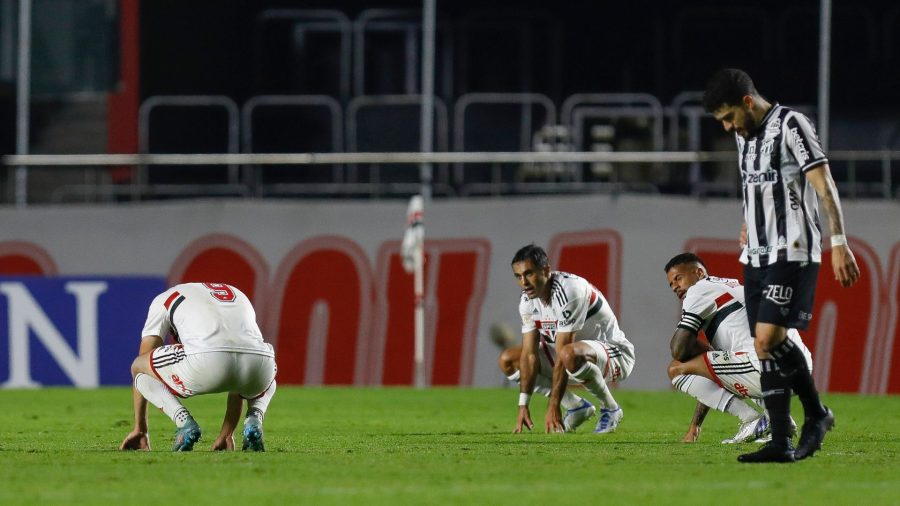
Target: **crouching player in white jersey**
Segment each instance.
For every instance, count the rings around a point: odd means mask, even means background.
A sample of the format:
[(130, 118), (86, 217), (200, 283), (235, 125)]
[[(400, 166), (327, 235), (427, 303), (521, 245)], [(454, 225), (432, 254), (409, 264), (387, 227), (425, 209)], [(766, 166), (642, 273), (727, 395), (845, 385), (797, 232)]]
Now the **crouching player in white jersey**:
[[(625, 379), (631, 372), (635, 361), (634, 348), (619, 328), (615, 315), (601, 292), (585, 279), (572, 274), (550, 270), (549, 260), (543, 249), (532, 244), (519, 250), (512, 260), (512, 270), (522, 291), (519, 307), (522, 323), (523, 343), (521, 348), (509, 348), (500, 356), (500, 368), (511, 380), (520, 382), (519, 409), (515, 432), (534, 428), (528, 405), (532, 391), (538, 391), (550, 396), (544, 425), (547, 432), (573, 431), (596, 413), (596, 408), (590, 403), (566, 391), (568, 377), (580, 383), (600, 400), (600, 415), (594, 433), (609, 433), (615, 431), (624, 414), (607, 385)], [(560, 405), (568, 411), (561, 420)]]
[[(243, 432), (243, 450), (264, 451), (263, 418), (276, 389), (275, 379), (276, 369), (273, 347), (264, 341), (257, 324), (255, 312), (246, 295), (233, 286), (220, 283), (188, 283), (174, 286), (156, 297), (151, 303), (142, 334), (139, 356), (134, 360), (131, 369), (133, 377), (134, 428), (123, 440), (119, 450), (150, 449), (147, 410), (148, 400), (173, 420), (177, 427), (173, 451), (190, 451), (201, 436), (200, 427), (178, 399), (201, 394), (229, 392), (226, 415), (219, 435), (213, 445), (212, 450), (234, 450), (233, 432), (237, 426), (244, 398), (248, 403)], [(178, 344), (162, 345), (169, 334)]]
[[(749, 329), (744, 300), (744, 291), (738, 280), (709, 276), (703, 259), (692, 253), (682, 253), (669, 260), (664, 269), (671, 289), (682, 302), (682, 316), (670, 343), (673, 360), (667, 369), (674, 387), (699, 400), (694, 415), (683, 442), (695, 442), (699, 437), (702, 423), (710, 407), (731, 414), (740, 420), (739, 431), (724, 443), (764, 442), (772, 437), (768, 415), (757, 410), (744, 400), (753, 399), (759, 401), (763, 399), (760, 381), (760, 366)], [(804, 354), (808, 368), (812, 370), (812, 356), (795, 329), (790, 329), (787, 335)], [(697, 336), (701, 330), (705, 333), (709, 346), (700, 341)], [(796, 425), (791, 419), (791, 430), (796, 433)]]

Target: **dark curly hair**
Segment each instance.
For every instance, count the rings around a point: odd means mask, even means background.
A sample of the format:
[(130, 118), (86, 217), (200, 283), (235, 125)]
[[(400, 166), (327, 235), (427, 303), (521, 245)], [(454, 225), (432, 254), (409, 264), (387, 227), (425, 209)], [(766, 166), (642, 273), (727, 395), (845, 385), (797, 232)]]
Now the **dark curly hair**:
[(724, 105), (733, 106), (741, 104), (744, 96), (749, 95), (758, 95), (752, 80), (746, 72), (738, 69), (721, 69), (712, 74), (707, 83), (702, 101), (704, 109), (709, 113), (713, 113)]

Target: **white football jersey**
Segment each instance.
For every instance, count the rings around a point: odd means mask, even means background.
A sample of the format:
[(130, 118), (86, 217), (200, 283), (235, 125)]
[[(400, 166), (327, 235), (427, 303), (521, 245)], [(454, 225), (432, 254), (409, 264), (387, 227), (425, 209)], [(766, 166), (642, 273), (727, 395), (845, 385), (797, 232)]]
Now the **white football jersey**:
[(141, 336), (155, 335), (164, 338), (170, 334), (183, 345), (185, 354), (191, 354), (215, 351), (233, 351), (274, 356), (272, 346), (264, 341), (256, 321), (255, 311), (245, 294), (233, 286), (220, 283), (187, 283), (173, 286), (153, 299)]
[(522, 319), (522, 334), (538, 329), (542, 342), (555, 348), (556, 332), (575, 332), (575, 341), (595, 340), (618, 346), (627, 354), (634, 357), (634, 347), (626, 338), (623, 331), (619, 328), (616, 317), (602, 293), (589, 282), (580, 276), (558, 271), (552, 271), (549, 283), (551, 294), (549, 304), (545, 304), (539, 297), (531, 299), (523, 292), (518, 309)]
[[(689, 288), (682, 303), (682, 317), (677, 327), (694, 332), (704, 331), (708, 341), (715, 350), (724, 351), (751, 351), (755, 353), (754, 340), (750, 332), (745, 306), (744, 289), (737, 279), (708, 276)], [(809, 351), (805, 346), (798, 332), (794, 329), (789, 329), (788, 336), (801, 350), (805, 355), (809, 356)]]

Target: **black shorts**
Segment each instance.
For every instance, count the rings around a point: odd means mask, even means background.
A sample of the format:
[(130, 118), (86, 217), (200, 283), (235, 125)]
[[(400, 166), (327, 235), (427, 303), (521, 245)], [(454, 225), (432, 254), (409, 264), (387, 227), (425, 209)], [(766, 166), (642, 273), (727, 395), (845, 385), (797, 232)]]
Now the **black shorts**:
[(779, 262), (765, 267), (753, 267), (749, 265), (744, 266), (745, 288), (745, 302), (751, 333), (755, 338), (755, 326), (757, 322), (767, 323), (800, 330), (806, 329), (812, 318), (812, 311), (819, 267), (819, 263)]

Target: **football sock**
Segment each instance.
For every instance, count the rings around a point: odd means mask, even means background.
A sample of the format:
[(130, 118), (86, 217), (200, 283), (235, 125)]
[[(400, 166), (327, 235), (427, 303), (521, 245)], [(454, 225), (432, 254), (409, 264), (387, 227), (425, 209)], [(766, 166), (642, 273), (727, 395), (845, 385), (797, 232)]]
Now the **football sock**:
[(725, 409), (726, 412), (738, 418), (745, 423), (755, 420), (761, 417), (760, 413), (754, 409), (740, 398), (733, 394), (731, 400), (729, 400)]
[(679, 375), (672, 379), (672, 384), (679, 390), (693, 397), (703, 404), (713, 409), (731, 414), (737, 417), (743, 422), (751, 421), (759, 417), (759, 413), (743, 402), (732, 393), (724, 389), (710, 379), (696, 375)]
[(798, 396), (804, 408), (805, 416), (810, 417), (820, 418), (825, 416), (826, 412), (822, 404), (804, 355), (794, 342), (787, 338), (773, 350), (771, 354), (791, 388)]
[(181, 428), (191, 416), (189, 412), (173, 394), (168, 389), (163, 383), (152, 377), (143, 373), (139, 373), (135, 376), (134, 383), (135, 388), (151, 403), (162, 410), (175, 423), (177, 427)]
[(772, 429), (772, 442), (780, 446), (786, 446), (790, 441), (790, 403), (791, 391), (787, 379), (783, 377), (777, 364), (774, 359), (760, 359), (761, 369), (761, 386), (766, 408), (768, 412)]
[(261, 395), (253, 399), (248, 399), (248, 405), (247, 416), (251, 416), (251, 412), (257, 412), (261, 423), (268, 408), (268, 406), (276, 391), (276, 383), (273, 379), (273, 381), (267, 390)]
[[(583, 399), (566, 389), (561, 399), (560, 404), (562, 408), (567, 410), (579, 407), (581, 404)], [(552, 389), (552, 380), (540, 374), (538, 374), (536, 378), (534, 391), (548, 397), (550, 396)]]
[[(579, 407), (583, 399), (567, 389), (563, 395), (560, 404), (563, 409), (571, 409)], [(549, 397), (551, 393), (552, 386), (550, 380), (538, 374), (535, 383), (534, 392)], [(519, 384), (520, 380), (520, 371), (517, 371), (508, 377), (509, 381)]]
[(575, 372), (569, 372), (570, 376), (579, 382), (583, 384), (586, 389), (591, 392), (600, 400), (603, 407), (610, 410), (617, 410), (619, 406), (612, 395), (600, 369), (596, 364), (586, 360), (584, 364)]

